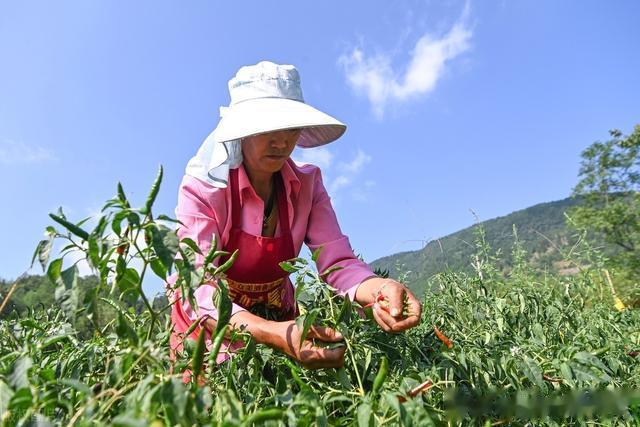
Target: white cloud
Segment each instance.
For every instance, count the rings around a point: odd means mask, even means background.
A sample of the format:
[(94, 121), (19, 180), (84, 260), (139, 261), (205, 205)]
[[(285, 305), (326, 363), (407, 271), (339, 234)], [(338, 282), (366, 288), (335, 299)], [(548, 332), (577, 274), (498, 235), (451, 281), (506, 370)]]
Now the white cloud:
[(369, 57), (360, 49), (356, 47), (350, 54), (341, 56), (338, 61), (345, 69), (347, 80), (356, 92), (365, 94), (371, 103), (374, 114), (379, 118), (383, 117), (387, 105), (392, 101), (401, 102), (414, 98), (427, 95), (432, 92), (445, 71), (447, 63), (470, 48), (471, 30), (467, 24), (469, 12), (469, 3), (467, 3), (461, 16), (448, 32), (440, 37), (436, 37), (430, 34), (424, 34), (416, 43), (411, 53), (411, 57), (407, 65), (402, 67), (404, 74), (392, 68), (392, 54), (379, 54)]
[[(358, 149), (353, 157), (350, 161), (345, 161), (335, 162), (334, 155), (327, 147), (318, 147), (309, 149), (296, 149), (292, 157), (297, 164), (312, 164), (320, 167), (324, 178), (326, 188), (328, 192), (336, 202), (340, 192), (346, 188), (353, 187), (357, 187), (353, 194), (360, 192), (360, 186), (356, 180), (357, 175), (361, 172), (366, 164), (371, 161), (371, 156), (366, 153), (361, 149)], [(362, 185), (362, 190), (371, 186), (370, 181), (368, 181)], [(364, 200), (361, 196), (353, 196), (357, 200)]]
[(335, 195), (340, 189), (345, 187), (349, 185), (351, 182), (351, 178), (347, 176), (343, 175), (341, 175), (332, 180), (329, 186), (328, 191), (330, 194)]
[(340, 168), (346, 173), (351, 174), (355, 174), (359, 172), (365, 164), (371, 161), (371, 157), (359, 148), (357, 154), (352, 161), (348, 163), (341, 163)]
[(0, 164), (10, 165), (19, 164), (27, 164), (42, 163), (56, 160), (55, 156), (51, 150), (35, 145), (28, 145), (24, 143), (6, 139), (0, 140)]
[(307, 164), (311, 164), (316, 165), (323, 169), (327, 169), (332, 165), (333, 157), (333, 153), (331, 153), (327, 147), (318, 147), (312, 148), (297, 149), (293, 156), (294, 161), (298, 163)]
[(348, 162), (340, 162), (338, 165), (338, 176), (331, 181), (328, 187), (329, 193), (333, 196), (341, 189), (351, 185), (354, 181), (354, 179), (362, 170), (365, 165), (371, 161), (371, 157), (359, 148), (353, 159)]

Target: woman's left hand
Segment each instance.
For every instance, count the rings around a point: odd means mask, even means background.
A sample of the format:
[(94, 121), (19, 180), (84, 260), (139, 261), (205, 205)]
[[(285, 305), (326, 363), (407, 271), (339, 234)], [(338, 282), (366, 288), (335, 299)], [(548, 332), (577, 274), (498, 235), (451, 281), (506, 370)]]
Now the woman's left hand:
[(404, 285), (392, 279), (387, 279), (376, 277), (364, 281), (359, 287), (356, 294), (356, 300), (364, 305), (372, 305), (373, 311), (373, 317), (383, 330), (390, 332), (400, 332), (416, 326), (420, 322), (421, 312), (421, 305), (410, 290)]

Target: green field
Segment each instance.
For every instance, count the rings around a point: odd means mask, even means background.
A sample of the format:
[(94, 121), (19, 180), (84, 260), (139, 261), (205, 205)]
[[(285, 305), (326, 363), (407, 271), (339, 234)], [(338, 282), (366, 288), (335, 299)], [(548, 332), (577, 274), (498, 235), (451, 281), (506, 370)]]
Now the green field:
[[(33, 260), (41, 263), (47, 276), (0, 283), (2, 314), (0, 322), (0, 425), (233, 426), (266, 425), (559, 425), (638, 425), (640, 421), (640, 366), (640, 314), (618, 298), (606, 257), (578, 232), (568, 250), (559, 252), (562, 261), (576, 269), (571, 275), (539, 268), (518, 238), (512, 241), (505, 270), (505, 250), (491, 248), (484, 227), (476, 227), (470, 237), (469, 269), (449, 270), (428, 276), (420, 326), (401, 334), (385, 334), (372, 319), (369, 310), (336, 296), (305, 259), (297, 259), (282, 267), (296, 272), (296, 297), (303, 313), (296, 321), (305, 332), (313, 323), (337, 328), (345, 338), (345, 366), (339, 369), (307, 370), (273, 349), (258, 344), (246, 333), (235, 331), (233, 336), (247, 345), (224, 364), (207, 363), (211, 357), (204, 340), (189, 341), (172, 370), (168, 344), (171, 325), (166, 298), (150, 301), (141, 290), (145, 275), (167, 276), (172, 270), (180, 272), (177, 284), (185, 295), (192, 295), (207, 274), (222, 280), (215, 300), (220, 315), (215, 337), (224, 336), (232, 305), (225, 291), (224, 272), (228, 265), (215, 266), (221, 253), (214, 248), (206, 256), (205, 267), (195, 268), (194, 258), (199, 249), (192, 240), (178, 241), (171, 218), (154, 214), (152, 208), (162, 178), (161, 172), (144, 206), (132, 207), (121, 186), (89, 230), (86, 222), (75, 223), (60, 212), (50, 215), (55, 225), (47, 227), (48, 237), (38, 244)], [(97, 275), (79, 279), (77, 265), (68, 260), (73, 251), (88, 261)], [(181, 370), (201, 363), (206, 363), (190, 384), (182, 384)], [(51, 251), (58, 240), (66, 245), (54, 257)], [(401, 281), (409, 272), (398, 271)]]
[[(556, 425), (594, 420), (621, 425), (636, 425), (640, 420), (639, 397), (631, 392), (621, 396), (623, 389), (638, 390), (640, 373), (636, 357), (640, 344), (640, 316), (636, 310), (618, 309), (597, 261), (573, 276), (541, 275), (528, 263), (520, 245), (514, 244), (510, 273), (504, 273), (481, 231), (476, 233), (474, 260), (478, 269), (470, 273), (442, 273), (431, 278), (431, 291), (424, 296), (421, 326), (402, 334), (389, 335), (381, 331), (361, 308), (334, 295), (304, 260), (296, 261), (298, 298), (304, 313), (298, 321), (306, 328), (312, 323), (334, 326), (344, 334), (346, 347), (345, 368), (310, 371), (240, 333), (236, 336), (248, 344), (229, 361), (219, 366), (209, 362), (199, 376), (204, 385), (182, 384), (180, 374), (170, 375), (168, 343), (170, 325), (167, 308), (142, 299), (140, 279), (146, 273), (166, 274), (178, 249), (188, 261), (196, 249), (187, 241), (178, 246), (173, 232), (155, 221), (150, 210), (131, 208), (123, 193), (110, 203), (115, 209), (90, 232), (70, 225), (71, 234), (51, 229), (52, 236), (76, 242), (101, 274), (95, 284), (81, 292), (75, 265), (64, 269), (59, 257), (47, 264), (47, 242), (39, 250), (58, 303), (25, 312), (13, 311), (0, 322), (0, 411), (3, 425), (262, 425), (425, 425), (449, 422), (465, 424), (525, 424)], [(197, 360), (209, 359), (204, 347), (190, 340), (176, 367), (176, 372)], [(173, 265), (192, 281), (180, 284), (194, 289), (203, 274), (183, 260)], [(149, 230), (148, 246), (120, 252), (123, 242), (136, 242), (133, 232)], [(120, 239), (114, 242), (100, 236), (120, 218), (129, 218), (128, 231), (116, 225)], [(586, 242), (577, 252), (593, 261), (595, 254)], [(104, 305), (111, 307), (112, 319), (95, 317)], [(140, 272), (128, 265), (137, 256), (144, 261)], [(222, 319), (230, 301), (219, 297)], [(94, 330), (89, 336), (79, 333), (77, 325)]]

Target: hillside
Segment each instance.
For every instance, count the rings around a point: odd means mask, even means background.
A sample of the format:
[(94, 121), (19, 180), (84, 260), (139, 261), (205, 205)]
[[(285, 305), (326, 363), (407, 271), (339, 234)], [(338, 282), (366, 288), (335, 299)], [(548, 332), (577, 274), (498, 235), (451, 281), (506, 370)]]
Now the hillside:
[[(505, 269), (510, 267), (514, 236), (513, 230), (516, 226), (519, 239), (527, 253), (529, 261), (537, 268), (543, 270), (554, 270), (563, 273), (569, 273), (564, 263), (560, 262), (561, 256), (557, 249), (565, 247), (573, 241), (575, 232), (569, 229), (566, 223), (565, 212), (572, 207), (580, 203), (580, 199), (568, 198), (562, 200), (540, 204), (500, 217), (479, 223), (484, 228), (486, 235), (485, 240), (493, 250), (501, 252), (499, 267)], [(397, 277), (400, 271), (409, 273), (406, 280), (411, 288), (420, 293), (424, 292), (426, 279), (437, 273), (448, 270), (455, 271), (468, 271), (472, 269), (470, 261), (476, 250), (474, 243), (476, 224), (452, 234), (430, 242), (421, 250), (402, 252), (376, 260), (371, 263), (372, 267), (389, 271), (390, 277)]]
[[(569, 209), (579, 203), (579, 199), (568, 198), (563, 200), (540, 204), (500, 217), (479, 223), (486, 232), (486, 241), (493, 250), (502, 252), (495, 263), (501, 269), (507, 270), (511, 267), (512, 249), (514, 241), (513, 226), (517, 227), (519, 239), (528, 255), (528, 259), (537, 271), (551, 270), (566, 274), (572, 272), (568, 268), (557, 248), (567, 247), (573, 240), (574, 231), (568, 229), (564, 213)], [(409, 273), (406, 280), (409, 285), (420, 296), (426, 289), (427, 279), (439, 272), (448, 270), (458, 272), (472, 270), (470, 262), (475, 251), (475, 225), (460, 231), (430, 242), (422, 250), (403, 252), (382, 258), (371, 263), (372, 267), (382, 270), (388, 270), (391, 277), (397, 277), (400, 271)], [(39, 304), (46, 306), (54, 304), (52, 286), (46, 276), (30, 276), (22, 280), (0, 318), (13, 311), (23, 312), (29, 307), (35, 307)], [(7, 292), (12, 282), (0, 280), (0, 297)], [(89, 277), (80, 280), (81, 289), (91, 286), (96, 279)]]

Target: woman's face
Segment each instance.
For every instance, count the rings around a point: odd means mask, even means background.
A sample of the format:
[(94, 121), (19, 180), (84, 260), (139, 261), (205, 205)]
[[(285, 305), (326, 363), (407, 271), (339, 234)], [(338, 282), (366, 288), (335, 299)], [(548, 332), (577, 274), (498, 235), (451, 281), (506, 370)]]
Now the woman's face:
[(289, 129), (256, 135), (244, 138), (242, 142), (242, 146), (243, 158), (245, 165), (249, 167), (252, 172), (274, 173), (280, 170), (291, 154), (301, 133), (301, 129)]

